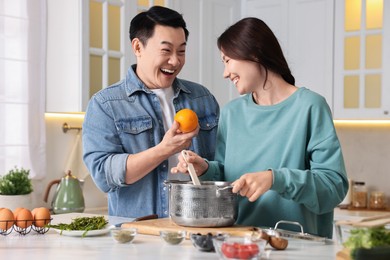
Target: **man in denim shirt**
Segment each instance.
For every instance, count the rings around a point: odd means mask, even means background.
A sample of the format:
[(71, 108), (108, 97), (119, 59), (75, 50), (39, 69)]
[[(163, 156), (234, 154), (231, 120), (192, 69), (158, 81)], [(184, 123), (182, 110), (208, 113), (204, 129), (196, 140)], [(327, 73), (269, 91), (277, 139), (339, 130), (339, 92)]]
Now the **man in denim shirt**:
[[(177, 164), (177, 154), (184, 149), (189, 149), (212, 161), (214, 157), (217, 125), (219, 116), (219, 107), (213, 95), (204, 87), (196, 83), (176, 78), (185, 63), (186, 42), (189, 34), (182, 16), (175, 11), (164, 7), (156, 6), (135, 16), (130, 25), (130, 39), (137, 63), (129, 68), (125, 79), (95, 94), (89, 102), (83, 125), (83, 158), (97, 187), (108, 194), (109, 215), (121, 216), (134, 218), (155, 213), (160, 217), (168, 217), (168, 189), (163, 182), (177, 177), (171, 174), (169, 169)], [(173, 120), (175, 113), (184, 108), (190, 108), (197, 113), (199, 120), (199, 128), (189, 133), (180, 133), (179, 124)], [(189, 180), (187, 175), (181, 175), (179, 180)]]

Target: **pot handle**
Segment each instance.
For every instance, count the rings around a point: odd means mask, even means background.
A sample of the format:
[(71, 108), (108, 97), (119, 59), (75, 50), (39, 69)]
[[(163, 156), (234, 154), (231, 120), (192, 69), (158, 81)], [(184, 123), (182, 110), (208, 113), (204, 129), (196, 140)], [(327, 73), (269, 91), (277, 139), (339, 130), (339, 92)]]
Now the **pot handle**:
[(298, 222), (283, 220), (279, 220), (281, 221), (278, 221), (275, 225), (274, 229), (277, 230), (278, 225), (281, 224), (288, 224), (295, 225), (299, 226), (301, 230), (301, 234), (304, 234), (304, 230), (302, 225)]
[(221, 191), (229, 189), (231, 189), (234, 187), (231, 185), (227, 185), (229, 186), (219, 187), (217, 185), (216, 190), (216, 197), (219, 198), (221, 194), (220, 193)]
[(229, 185), (227, 186), (221, 187), (217, 187), (217, 191), (220, 191), (228, 189), (232, 189), (233, 187), (233, 185)]

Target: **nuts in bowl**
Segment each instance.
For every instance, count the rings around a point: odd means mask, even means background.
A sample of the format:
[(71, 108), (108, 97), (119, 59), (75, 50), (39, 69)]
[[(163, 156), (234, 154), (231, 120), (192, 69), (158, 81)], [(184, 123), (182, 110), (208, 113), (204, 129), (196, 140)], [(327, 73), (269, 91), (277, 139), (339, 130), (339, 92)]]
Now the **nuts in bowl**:
[(267, 241), (262, 239), (253, 240), (249, 237), (230, 237), (223, 240), (213, 239), (214, 246), (216, 251), (219, 255), (221, 259), (226, 259), (224, 260), (233, 259), (260, 259), (262, 254), (264, 251)]
[(116, 227), (112, 227), (114, 228), (110, 229), (110, 233), (112, 237), (116, 242), (121, 243), (131, 243), (134, 239), (137, 233), (137, 229), (135, 228), (128, 228)]

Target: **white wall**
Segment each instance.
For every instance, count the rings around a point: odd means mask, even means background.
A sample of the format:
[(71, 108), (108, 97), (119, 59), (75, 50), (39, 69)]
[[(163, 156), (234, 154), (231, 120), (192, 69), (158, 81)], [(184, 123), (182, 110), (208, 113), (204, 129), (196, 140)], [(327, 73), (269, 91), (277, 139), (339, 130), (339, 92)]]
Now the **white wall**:
[[(41, 206), (50, 207), (53, 195), (56, 189), (56, 184), (51, 189), (49, 195), (48, 203), (45, 203), (43, 200), (46, 189), (49, 183), (53, 180), (62, 178), (65, 174), (65, 169), (69, 157), (76, 139), (77, 130), (71, 130), (66, 133), (63, 132), (62, 127), (63, 123), (65, 122), (74, 127), (81, 127), (83, 119), (82, 117), (77, 118), (73, 117), (46, 117), (46, 132), (47, 142), (46, 146), (47, 152), (47, 177), (41, 180), (34, 180), (33, 183), (34, 187), (33, 198), (34, 207)], [(97, 189), (90, 176), (88, 175), (85, 179), (84, 176), (79, 176), (84, 173), (82, 171), (78, 172), (72, 172), (72, 174), (81, 179), (85, 180), (83, 191), (84, 193), (85, 205), (87, 210), (102, 208), (107, 207), (107, 201), (106, 194)], [(80, 157), (78, 161), (82, 161)]]
[(388, 123), (386, 126), (347, 126), (345, 125), (336, 127), (343, 151), (348, 175), (352, 180), (359, 181), (365, 181), (369, 191), (380, 190), (386, 193), (388, 200), (388, 206), (390, 203), (390, 183), (389, 179), (390, 173), (390, 127)]

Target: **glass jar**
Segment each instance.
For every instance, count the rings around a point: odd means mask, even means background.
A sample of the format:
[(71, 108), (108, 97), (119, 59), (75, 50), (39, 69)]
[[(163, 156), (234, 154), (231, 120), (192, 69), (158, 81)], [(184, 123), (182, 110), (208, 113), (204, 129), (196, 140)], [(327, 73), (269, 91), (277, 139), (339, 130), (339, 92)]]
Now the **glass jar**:
[(384, 209), (386, 206), (386, 198), (384, 192), (378, 191), (373, 191), (375, 192), (371, 192), (370, 197), (370, 203), (369, 205), (371, 209)]
[(365, 182), (356, 182), (353, 184), (352, 201), (352, 206), (356, 208), (366, 208), (367, 206), (367, 189), (365, 185)]

